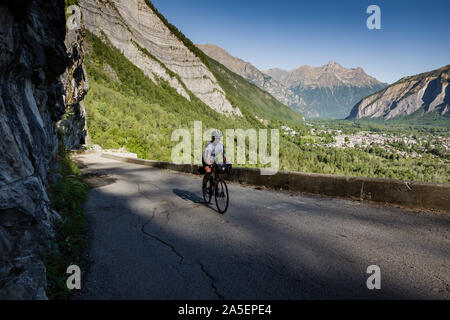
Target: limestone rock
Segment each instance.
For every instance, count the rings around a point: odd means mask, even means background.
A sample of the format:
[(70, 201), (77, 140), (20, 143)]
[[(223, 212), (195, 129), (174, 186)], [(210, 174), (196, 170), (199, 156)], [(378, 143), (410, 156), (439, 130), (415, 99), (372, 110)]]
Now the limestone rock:
[(46, 276), (45, 267), (40, 257), (40, 252), (50, 247), (54, 236), (50, 218), (52, 214), (49, 208), (49, 201), (46, 191), (48, 173), (51, 169), (58, 145), (55, 123), (64, 113), (63, 88), (60, 77), (67, 65), (67, 55), (64, 43), (65, 31), (64, 0), (25, 0), (23, 1), (10, 1), (0, 6), (0, 177), (0, 299), (45, 299)]
[(88, 81), (83, 63), (84, 56), (83, 47), (83, 40), (85, 36), (85, 27), (81, 20), (80, 28), (72, 30), (68, 29), (66, 34), (65, 43), (67, 50), (69, 61), (69, 65), (61, 77), (61, 81), (64, 86), (64, 99), (66, 111), (62, 119), (57, 125), (61, 133), (61, 142), (65, 149), (70, 150), (74, 150), (79, 149), (85, 146), (87, 142), (87, 132), (86, 113), (83, 100), (88, 91), (89, 87)]
[(227, 99), (223, 90), (209, 69), (163, 22), (146, 2), (146, 0), (110, 0), (106, 1), (90, 0), (81, 0), (80, 5), (82, 9), (83, 19), (87, 29), (104, 40), (108, 41), (122, 52), (125, 57), (138, 67), (151, 79), (155, 82), (160, 78), (168, 82), (181, 95), (190, 101), (191, 93), (215, 110), (223, 114), (243, 116), (238, 107), (234, 108)]
[(350, 114), (349, 119), (357, 118), (382, 118), (387, 120), (399, 116), (406, 116), (411, 114), (422, 108), (425, 113), (436, 112), (442, 115), (448, 114), (450, 106), (450, 88), (449, 84), (450, 74), (450, 65), (439, 69), (413, 76), (403, 78), (390, 86), (374, 94), (363, 99), (355, 105)]

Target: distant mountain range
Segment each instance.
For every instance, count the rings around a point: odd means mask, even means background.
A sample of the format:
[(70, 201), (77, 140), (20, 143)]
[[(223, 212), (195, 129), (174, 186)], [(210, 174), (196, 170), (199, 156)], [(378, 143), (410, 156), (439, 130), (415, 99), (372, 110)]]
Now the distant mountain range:
[(306, 109), (306, 104), (302, 97), (272, 78), (272, 77), (263, 73), (250, 63), (238, 58), (234, 57), (222, 48), (212, 44), (198, 45), (195, 45), (202, 50), (206, 55), (219, 62), (232, 71), (269, 93), (279, 101), (284, 104), (289, 106), (294, 110), (302, 113), (307, 112), (306, 116), (310, 115)]
[(291, 71), (287, 71), (277, 68), (262, 71), (273, 78), (296, 94), (302, 97), (305, 101), (310, 112), (315, 112), (317, 116), (327, 118), (344, 118), (348, 115), (352, 108), (361, 98), (385, 88), (387, 85), (366, 74), (362, 68), (345, 68), (335, 61), (331, 61), (327, 64), (319, 67), (313, 67), (305, 65)]
[(305, 65), (291, 71), (286, 71), (281, 69), (259, 70), (249, 62), (230, 55), (227, 51), (213, 44), (197, 45), (206, 55), (219, 62), (231, 70), (269, 93), (282, 103), (289, 106), (294, 110), (300, 112), (309, 118), (346, 118), (354, 105), (362, 98), (383, 88), (387, 85), (366, 74), (360, 67), (351, 69), (345, 68), (336, 62), (331, 61), (326, 65), (319, 67), (313, 67)]
[(412, 76), (405, 77), (384, 89), (363, 99), (353, 107), (348, 119), (371, 118), (382, 118), (386, 120), (401, 116), (408, 116), (419, 112), (423, 114), (436, 113), (443, 115), (448, 115), (450, 107), (450, 88), (449, 84), (450, 74), (450, 64), (441, 68), (431, 71)]
[[(261, 71), (250, 63), (231, 55), (221, 48), (214, 45), (195, 45), (161, 15), (151, 3), (145, 0), (129, 0), (126, 5), (119, 0), (100, 2), (93, 0), (80, 0), (85, 25), (87, 29), (106, 43), (117, 49), (153, 82), (162, 86), (157, 90), (164, 91), (167, 85), (174, 89), (176, 93), (194, 105), (199, 102), (224, 115), (241, 118), (245, 114), (255, 116), (264, 120), (277, 119), (301, 121), (303, 117), (300, 113), (309, 118), (377, 118), (390, 119), (402, 115), (408, 115), (421, 110), (426, 113), (448, 114), (449, 104), (448, 84), (449, 66), (411, 77), (406, 77), (389, 86), (366, 74), (362, 68), (346, 68), (334, 61), (319, 67), (305, 65), (290, 71), (275, 68)], [(138, 22), (134, 17), (142, 17)]]

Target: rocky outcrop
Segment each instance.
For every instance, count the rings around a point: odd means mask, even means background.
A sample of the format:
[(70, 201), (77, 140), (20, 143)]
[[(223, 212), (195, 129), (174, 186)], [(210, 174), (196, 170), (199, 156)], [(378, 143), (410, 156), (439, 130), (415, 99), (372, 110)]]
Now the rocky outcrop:
[(294, 110), (308, 115), (308, 111), (306, 108), (306, 104), (302, 98), (302, 97), (294, 93), (288, 88), (278, 82), (270, 76), (263, 73), (250, 63), (238, 58), (232, 56), (225, 50), (215, 45), (209, 44), (202, 45), (198, 44), (197, 46), (210, 57), (224, 65), (225, 67), (269, 93), (279, 101), (284, 104), (291, 107)]
[(55, 122), (59, 121), (64, 113), (63, 88), (60, 77), (67, 65), (67, 55), (64, 43), (65, 31), (64, 0), (22, 0), (0, 5), (0, 157), (0, 299), (45, 299), (46, 271), (39, 254), (51, 246), (53, 235), (51, 223), (53, 217), (46, 191), (54, 157), (57, 151), (58, 143)]
[(89, 88), (88, 81), (83, 63), (84, 55), (83, 46), (83, 42), (85, 35), (85, 27), (80, 19), (80, 28), (72, 29), (68, 29), (66, 34), (65, 43), (67, 49), (69, 66), (61, 77), (61, 81), (64, 86), (64, 100), (66, 108), (66, 112), (61, 120), (57, 125), (59, 129), (61, 140), (61, 145), (68, 150), (76, 150), (84, 147), (87, 143), (87, 132), (86, 113), (83, 101), (84, 97), (87, 93)]
[(262, 72), (273, 77), (276, 81), (281, 82), (281, 80), (290, 72), (279, 68), (272, 68), (267, 70), (262, 70)]
[(80, 4), (83, 14), (83, 19), (87, 29), (120, 50), (122, 54), (145, 73), (151, 79), (155, 82), (162, 80), (166, 81), (181, 95), (190, 101), (192, 93), (213, 109), (223, 114), (241, 116), (242, 114), (238, 107), (234, 108), (227, 99), (225, 93), (210, 70), (192, 50), (185, 45), (178, 34), (174, 33), (148, 3), (144, 0), (81, 0)]
[(331, 61), (327, 64), (319, 67), (313, 67), (305, 65), (291, 71), (286, 71), (279, 69), (270, 69), (263, 72), (275, 78), (282, 84), (290, 89), (296, 94), (301, 95), (310, 110), (310, 114), (315, 113), (315, 116), (331, 118), (343, 118), (347, 116), (352, 108), (360, 99), (385, 87), (385, 84), (366, 74), (362, 68), (345, 68), (335, 61)]
[(372, 118), (382, 118), (386, 120), (399, 116), (407, 116), (412, 114), (420, 109), (425, 113), (436, 112), (442, 115), (448, 114), (450, 106), (450, 88), (449, 84), (450, 72), (450, 65), (439, 69), (413, 76), (403, 78), (385, 89), (363, 99), (355, 105), (347, 119)]

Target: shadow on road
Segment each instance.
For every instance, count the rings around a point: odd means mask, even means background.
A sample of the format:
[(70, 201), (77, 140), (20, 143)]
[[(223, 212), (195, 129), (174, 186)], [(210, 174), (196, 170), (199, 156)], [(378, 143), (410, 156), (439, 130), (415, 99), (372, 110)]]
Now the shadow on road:
[(177, 189), (173, 189), (173, 193), (174, 193), (178, 196), (184, 200), (188, 201), (192, 201), (194, 203), (204, 203), (204, 200), (194, 193), (191, 192), (186, 190)]
[(212, 210), (212, 211), (220, 214), (220, 213), (214, 206), (210, 206), (204, 202), (203, 198), (200, 197), (196, 194), (192, 192), (185, 190), (177, 189), (173, 189), (173, 193), (180, 197), (182, 199), (186, 201), (189, 201), (196, 204), (200, 204), (205, 206)]
[[(441, 236), (449, 225), (448, 219), (404, 213), (399, 210), (365, 206), (351, 207), (345, 201), (327, 199), (309, 200), (306, 196), (290, 198), (282, 194), (230, 186), (233, 196), (233, 207), (228, 215), (215, 215), (199, 206), (189, 204), (205, 204), (201, 197), (200, 180), (193, 181), (191, 177), (152, 168), (116, 163), (91, 163), (91, 172), (100, 171), (118, 179), (115, 183), (92, 189), (84, 210), (91, 228), (93, 242), (89, 250), (91, 265), (84, 291), (76, 298), (87, 299), (209, 299), (213, 298), (242, 299), (427, 299), (438, 296), (447, 297), (447, 292), (434, 293), (420, 279), (433, 278), (435, 287), (445, 289), (446, 269), (435, 269), (448, 261), (448, 253), (445, 249), (446, 238)], [(366, 267), (376, 263), (383, 271), (383, 289), (376, 292), (366, 288)], [(425, 267), (430, 261), (434, 261), (435, 274), (428, 274), (431, 267)], [(440, 231), (428, 238), (428, 230)], [(187, 202), (184, 206), (173, 194)], [(193, 191), (179, 189), (180, 185)]]

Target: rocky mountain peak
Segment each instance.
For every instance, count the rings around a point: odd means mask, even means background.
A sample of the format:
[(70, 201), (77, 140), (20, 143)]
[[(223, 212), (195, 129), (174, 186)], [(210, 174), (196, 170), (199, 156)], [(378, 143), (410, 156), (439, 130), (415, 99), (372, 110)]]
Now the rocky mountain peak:
[(318, 116), (325, 117), (342, 118), (349, 114), (350, 110), (359, 99), (385, 87), (387, 85), (366, 74), (361, 67), (351, 68), (347, 68), (343, 66), (335, 60), (330, 60), (327, 64), (316, 67), (305, 65), (290, 71), (283, 71), (272, 69), (264, 71), (269, 75), (274, 77), (282, 84), (290, 89), (295, 93), (303, 97), (311, 113), (315, 112)]
[(342, 68), (342, 66), (340, 64), (333, 60), (331, 60), (327, 63), (329, 64), (324, 65), (323, 68), (324, 71), (333, 72), (338, 70)]
[(344, 86), (349, 86), (360, 87), (378, 85), (382, 83), (366, 74), (361, 67), (353, 68), (347, 68), (332, 59), (325, 65), (317, 67), (313, 67), (306, 65), (304, 65), (287, 73), (280, 81), (285, 85), (289, 87), (294, 87), (300, 85), (308, 87), (328, 87), (328, 88)]

